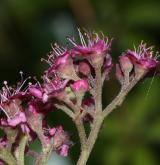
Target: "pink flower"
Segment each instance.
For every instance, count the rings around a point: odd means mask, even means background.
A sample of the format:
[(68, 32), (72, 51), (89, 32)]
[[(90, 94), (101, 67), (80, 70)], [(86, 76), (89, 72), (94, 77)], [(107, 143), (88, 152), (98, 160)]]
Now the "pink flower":
[(78, 65), (78, 69), (80, 73), (86, 76), (90, 74), (91, 72), (91, 70), (89, 64), (86, 62), (80, 62)]
[(67, 155), (68, 157), (69, 147), (70, 149), (69, 145), (63, 144), (59, 149), (57, 152), (62, 156), (66, 157)]
[(93, 67), (98, 67), (102, 66), (104, 59), (105, 56), (107, 55), (111, 45), (111, 42), (109, 42), (107, 37), (103, 37), (105, 36), (101, 33), (101, 37), (100, 34), (93, 32), (87, 32), (83, 34), (82, 34), (80, 30), (78, 28), (80, 40), (81, 42), (80, 44), (76, 44), (76, 43), (73, 39), (69, 38), (68, 39), (73, 45), (72, 52), (72, 56), (75, 57), (79, 56), (87, 59)]
[(50, 141), (53, 139), (54, 145), (54, 151), (55, 151), (62, 156), (67, 156), (70, 148), (72, 144), (72, 142), (70, 140), (69, 134), (65, 131), (63, 130), (62, 126), (57, 126), (59, 127), (55, 127), (48, 129), (44, 128), (45, 132), (44, 131), (45, 136), (44, 137)]
[(49, 57), (48, 60), (49, 62), (48, 63), (50, 64), (51, 68), (49, 68), (48, 73), (51, 74), (55, 73), (59, 71), (62, 71), (60, 72), (64, 71), (64, 67), (66, 68), (71, 66), (69, 65), (73, 65), (73, 63), (70, 53), (68, 51), (62, 52), (60, 55), (59, 53), (57, 57), (56, 55), (56, 51), (55, 48)]
[(71, 86), (72, 90), (76, 92), (82, 91), (85, 92), (89, 90), (89, 85), (87, 80), (83, 79), (82, 80), (78, 80), (74, 82)]
[(54, 136), (56, 132), (56, 128), (52, 127), (54, 128), (49, 129), (49, 134), (52, 136)]
[(70, 79), (74, 80), (78, 78), (76, 74), (75, 69), (73, 63), (73, 59), (71, 55), (71, 52), (63, 48), (61, 48), (57, 45), (54, 45), (56, 46), (51, 48), (53, 49), (52, 51), (48, 57), (48, 58), (49, 59), (45, 60), (50, 66), (50, 67), (46, 72), (47, 75), (51, 77), (57, 75), (61, 78), (66, 79)]
[(28, 89), (30, 94), (35, 97), (41, 99), (42, 99), (43, 95), (43, 93), (42, 88), (41, 88), (37, 85), (32, 86), (34, 85), (30, 86)]
[(73, 48), (73, 52), (72, 50), (73, 55), (77, 55), (88, 56), (92, 54), (96, 55), (100, 55), (101, 56), (107, 54), (108, 51), (111, 45), (111, 42), (108, 42), (108, 38), (106, 37), (101, 33), (102, 37), (97, 33), (93, 32), (86, 33), (82, 34), (80, 30), (78, 29), (80, 39), (81, 43), (82, 44), (76, 44), (74, 40), (70, 38), (67, 39), (72, 43), (74, 47)]
[(45, 74), (44, 79), (43, 88), (44, 92), (48, 95), (53, 93), (56, 92), (57, 92), (64, 89), (66, 86), (69, 80), (64, 80), (58, 77), (54, 77), (53, 79), (49, 79)]
[(56, 131), (54, 135), (54, 146), (58, 148), (62, 145), (65, 144), (70, 143), (69, 136), (67, 132), (65, 132), (61, 126), (60, 126), (56, 128)]
[[(30, 98), (27, 92), (27, 89), (23, 87), (26, 80), (24, 82), (18, 83), (17, 87), (14, 87), (8, 86), (6, 81), (4, 81), (4, 86), (0, 92), (0, 108), (4, 113), (6, 116), (8, 120), (11, 124), (13, 120), (17, 120), (12, 123), (18, 123), (21, 121), (22, 118), (22, 122), (24, 120), (24, 116), (21, 112), (25, 111), (22, 105), (23, 101), (26, 101), (30, 99)], [(20, 120), (18, 122), (18, 118), (19, 116), (20, 118)], [(16, 116), (18, 115), (18, 117)]]
[(66, 80), (64, 80), (56, 76), (56, 77), (51, 78), (47, 77), (47, 75), (44, 76), (43, 91), (44, 91), (43, 98), (43, 102), (46, 103), (49, 99), (54, 97), (55, 99), (55, 97), (59, 98), (63, 98), (64, 94), (64, 90), (67, 85), (69, 81), (68, 79)]
[(147, 48), (145, 43), (141, 42), (141, 44), (139, 46), (137, 50), (131, 51), (133, 50), (129, 50), (124, 54), (123, 55), (123, 56), (127, 56), (130, 60), (135, 66), (138, 65), (144, 68), (144, 69), (148, 69), (149, 70), (155, 68), (156, 68), (158, 62), (157, 60), (157, 56), (154, 57), (153, 54), (152, 47), (149, 47)]

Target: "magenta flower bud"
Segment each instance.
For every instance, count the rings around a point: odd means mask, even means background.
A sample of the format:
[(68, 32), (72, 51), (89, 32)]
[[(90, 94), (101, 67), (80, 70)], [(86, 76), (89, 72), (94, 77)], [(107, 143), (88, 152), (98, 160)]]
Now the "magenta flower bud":
[(126, 73), (130, 73), (132, 71), (133, 67), (133, 65), (131, 61), (127, 56), (123, 55), (119, 57), (119, 60), (122, 72), (125, 74)]
[(54, 136), (56, 132), (56, 128), (52, 128), (50, 129), (49, 130), (49, 134), (52, 136)]
[(103, 66), (103, 74), (105, 75), (105, 79), (108, 80), (109, 78), (109, 73), (110, 73), (113, 66), (112, 59), (110, 55), (108, 54), (105, 58), (105, 60)]
[(91, 70), (90, 69), (89, 63), (88, 65), (86, 62), (80, 62), (78, 66), (79, 72), (86, 76), (90, 74)]
[(81, 92), (79, 91), (85, 92), (89, 90), (89, 85), (87, 80), (78, 80), (74, 82), (71, 86), (72, 90), (75, 92)]
[(65, 52), (64, 54), (60, 56), (55, 60), (55, 64), (57, 67), (61, 65), (65, 65), (73, 63), (72, 62), (72, 60), (71, 60), (69, 52)]
[(123, 84), (124, 80), (124, 76), (121, 69), (119, 64), (116, 64), (116, 77), (118, 81), (122, 84)]
[(40, 89), (37, 87), (31, 86), (30, 88), (29, 86), (29, 91), (31, 94), (32, 95), (40, 99), (41, 99), (43, 94), (42, 93), (41, 89)]

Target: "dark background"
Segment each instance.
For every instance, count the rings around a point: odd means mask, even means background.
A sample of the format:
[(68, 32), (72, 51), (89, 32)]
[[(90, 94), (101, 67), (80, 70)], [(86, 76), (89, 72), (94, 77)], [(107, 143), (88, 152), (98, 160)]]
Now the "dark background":
[[(146, 41), (149, 45), (155, 45), (157, 51), (160, 47), (160, 0), (132, 0), (128, 1), (122, 0), (37, 0), (0, 0), (0, 79), (1, 85), (5, 79), (11, 83), (16, 83), (20, 79), (19, 71), (22, 69), (26, 77), (30, 75), (36, 75), (39, 79), (47, 65), (39, 60), (43, 57), (45, 58), (47, 53), (51, 50), (51, 43), (57, 42), (63, 45), (66, 43), (65, 36), (74, 36), (77, 32), (76, 27), (84, 27), (88, 29), (101, 30), (107, 35), (114, 38), (111, 53), (115, 63), (119, 55), (125, 50), (129, 48), (133, 48), (133, 44), (137, 45), (142, 40)], [(159, 151), (160, 153), (160, 114), (159, 110), (160, 104), (160, 82), (159, 78), (155, 78), (146, 80), (138, 85), (129, 95), (123, 105), (110, 115), (104, 124), (98, 140), (93, 151), (88, 164), (97, 165), (97, 164), (104, 165), (156, 165), (160, 164)], [(70, 156), (74, 165), (77, 158), (79, 144), (77, 138), (75, 129), (67, 117), (59, 112), (55, 112), (49, 118), (52, 125), (57, 124), (62, 124), (65, 128), (71, 132), (72, 138), (75, 144), (71, 150)], [(114, 79), (112, 73), (111, 80), (105, 84), (104, 93), (104, 106), (115, 96), (118, 90), (118, 84)]]

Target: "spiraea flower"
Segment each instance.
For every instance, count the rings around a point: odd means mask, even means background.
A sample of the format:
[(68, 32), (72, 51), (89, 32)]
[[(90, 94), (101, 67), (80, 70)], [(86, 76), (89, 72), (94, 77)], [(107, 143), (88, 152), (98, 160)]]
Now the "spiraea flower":
[(136, 64), (140, 65), (146, 69), (148, 69), (155, 68), (157, 64), (158, 60), (157, 62), (157, 56), (153, 56), (153, 47), (147, 47), (145, 43), (141, 42), (140, 46), (139, 44), (137, 51), (135, 48), (135, 51), (129, 50), (127, 51), (126, 56), (130, 59), (132, 63), (136, 65)]
[(91, 64), (95, 66), (96, 65), (102, 65), (103, 61), (105, 55), (107, 55), (111, 45), (111, 43), (108, 39), (108, 38), (103, 35), (103, 33), (97, 34), (99, 33), (91, 32), (87, 32), (83, 34), (82, 34), (80, 30), (78, 29), (80, 39), (81, 43), (79, 44), (76, 43), (74, 39), (68, 38), (68, 39), (73, 45), (72, 55), (75, 56), (77, 56), (78, 55), (88, 59), (91, 63)]
[(50, 128), (49, 129), (44, 127), (43, 129), (44, 131), (44, 137), (43, 135), (44, 140), (48, 143), (54, 143), (52, 144), (53, 146), (53, 150), (57, 152), (59, 155), (64, 156), (68, 156), (69, 150), (70, 149), (72, 145), (72, 140), (71, 142), (69, 134), (65, 131), (64, 130), (62, 127), (63, 126), (59, 126)]
[(159, 54), (154, 55), (153, 51), (153, 47), (147, 47), (145, 43), (141, 42), (141, 43), (138, 47), (138, 49), (133, 50), (135, 51), (129, 50), (121, 56), (127, 57), (129, 59), (124, 60), (125, 66), (128, 65), (130, 70), (132, 69), (132, 64), (134, 65), (135, 73), (138, 76), (142, 75), (144, 72), (148, 72), (152, 70), (156, 69), (156, 68), (158, 64), (158, 59), (157, 61), (158, 55)]
[(30, 85), (28, 89), (28, 90), (31, 95), (32, 96), (36, 98), (43, 103), (48, 103), (50, 98), (52, 98), (56, 96), (62, 91), (63, 91), (67, 84), (69, 80), (67, 78), (66, 80), (59, 77), (55, 75), (56, 76), (51, 76), (47, 74), (46, 73), (43, 77), (43, 83), (41, 84), (38, 82), (33, 85)]
[(43, 86), (44, 94), (44, 98), (45, 96), (44, 101), (48, 98), (48, 99), (51, 98), (56, 97), (63, 98), (64, 94), (64, 90), (67, 85), (69, 81), (68, 79), (63, 79), (57, 76), (51, 78), (46, 75), (45, 75), (43, 80), (44, 80)]
[(74, 80), (78, 79), (78, 78), (75, 71), (72, 57), (71, 56), (71, 52), (68, 50), (62, 47), (62, 48), (56, 44), (54, 47), (52, 45), (52, 50), (47, 60), (45, 60), (50, 66), (50, 68), (46, 71), (48, 75), (52, 76), (50, 75), (54, 74), (53, 75), (57, 74), (60, 77), (65, 79), (69, 79)]
[(8, 86), (6, 80), (4, 83), (4, 87), (2, 87), (2, 89), (0, 93), (0, 108), (3, 112), (5, 115), (5, 117), (3, 118), (1, 118), (1, 124), (3, 125), (14, 127), (22, 123), (25, 123), (26, 121), (26, 117), (24, 111), (25, 111), (22, 105), (23, 101), (29, 98), (28, 97), (27, 91), (26, 89), (22, 89), (25, 81), (22, 83), (18, 84), (16, 88)]
[[(72, 146), (72, 142), (70, 141), (70, 137), (68, 133), (66, 131), (65, 132), (61, 126), (54, 128), (56, 129), (54, 134), (52, 134), (54, 143), (54, 147), (57, 153), (61, 155), (62, 156), (67, 156), (70, 148)], [(51, 131), (50, 132), (51, 134)]]
[(66, 86), (69, 80), (65, 80), (64, 78), (64, 80), (56, 76), (52, 79), (51, 79), (45, 75), (43, 81), (44, 79), (43, 88), (45, 93), (49, 95), (50, 94), (58, 92), (58, 91), (63, 90)]

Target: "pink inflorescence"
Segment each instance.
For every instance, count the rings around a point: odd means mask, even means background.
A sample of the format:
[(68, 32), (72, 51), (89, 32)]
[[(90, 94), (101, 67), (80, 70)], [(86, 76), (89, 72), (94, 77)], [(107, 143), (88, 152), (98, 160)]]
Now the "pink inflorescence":
[(104, 36), (102, 32), (99, 34), (95, 32), (85, 32), (84, 34), (78, 29), (80, 40), (80, 44), (77, 44), (76, 41), (70, 38), (67, 39), (73, 44), (73, 48), (72, 50), (73, 56), (78, 55), (86, 56), (93, 55), (93, 53), (96, 57), (98, 55), (101, 56), (107, 54), (110, 48), (111, 44), (111, 42), (109, 42), (108, 37)]
[[(50, 65), (44, 72), (41, 83), (34, 78), (34, 83), (25, 84), (27, 80), (19, 82), (15, 87), (8, 86), (7, 81), (4, 82), (4, 86), (0, 92), (0, 108), (2, 112), (0, 119), (0, 126), (6, 134), (5, 138), (0, 138), (0, 148), (5, 148), (9, 142), (6, 131), (10, 130), (14, 133), (15, 140), (12, 151), (17, 145), (20, 135), (26, 135), (29, 139), (30, 143), (37, 139), (39, 139), (42, 145), (45, 149), (49, 146), (52, 146), (53, 150), (63, 156), (67, 156), (72, 145), (69, 134), (60, 126), (50, 127), (46, 118), (48, 114), (57, 109), (57, 105), (67, 106), (67, 113), (69, 108), (71, 109), (70, 116), (71, 117), (76, 114), (79, 114), (74, 119), (81, 117), (81, 121), (92, 124), (95, 119), (95, 105), (97, 78), (97, 70), (100, 71), (100, 78), (102, 78), (101, 83), (105, 80), (109, 80), (110, 74), (113, 67), (116, 67), (116, 76), (122, 86), (128, 85), (131, 80), (136, 79), (151, 71), (156, 71), (159, 62), (157, 58), (159, 56), (154, 56), (151, 46), (147, 49), (146, 44), (142, 43), (139, 45), (137, 50), (128, 50), (119, 57), (119, 64), (114, 65), (109, 51), (111, 47), (111, 41), (109, 41), (108, 37), (104, 36), (102, 32), (98, 33), (94, 32), (86, 32), (82, 33), (78, 28), (80, 43), (77, 43), (74, 38), (68, 38), (69, 43), (71, 43), (71, 48), (64, 48), (55, 44), (49, 54), (47, 59), (42, 59)], [(27, 143), (26, 149), (29, 147)]]
[[(153, 47), (147, 47), (146, 43), (141, 42), (137, 49), (135, 47), (135, 50), (128, 50), (120, 56), (119, 57), (119, 64), (116, 65), (116, 74), (117, 78), (121, 83), (121, 84), (125, 81), (126, 77), (128, 79), (128, 82), (131, 78), (138, 78), (142, 76), (143, 75), (145, 75), (145, 77), (150, 75), (152, 76), (158, 73), (157, 69), (159, 65), (158, 57), (159, 57), (158, 51), (154, 56)], [(128, 78), (127, 77), (128, 76)]]
[(125, 55), (126, 56), (127, 56), (134, 65), (139, 65), (145, 68), (146, 69), (148, 69), (155, 68), (158, 62), (157, 60), (158, 56), (154, 56), (153, 51), (153, 47), (147, 47), (145, 43), (141, 42), (141, 43), (138, 48), (136, 51), (136, 48), (133, 52), (132, 50), (128, 50)]

